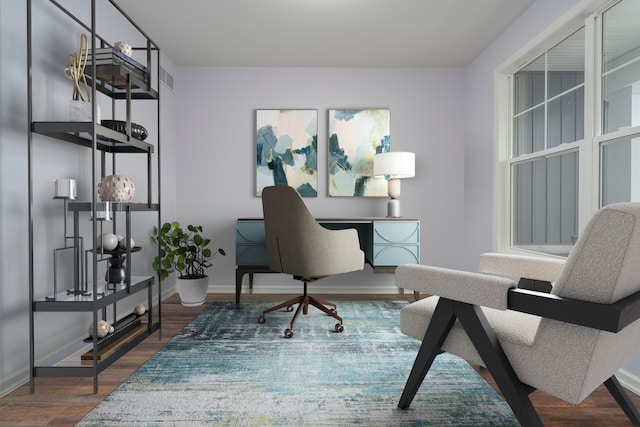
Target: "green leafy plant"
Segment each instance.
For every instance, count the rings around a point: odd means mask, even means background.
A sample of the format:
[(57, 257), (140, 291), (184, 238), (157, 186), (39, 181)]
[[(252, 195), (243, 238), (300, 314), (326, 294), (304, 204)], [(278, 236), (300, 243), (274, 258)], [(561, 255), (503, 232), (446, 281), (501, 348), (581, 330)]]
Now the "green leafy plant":
[(199, 225), (188, 225), (184, 231), (178, 221), (164, 223), (160, 229), (154, 226), (151, 238), (153, 243), (160, 246), (160, 255), (154, 257), (152, 265), (161, 280), (166, 279), (173, 270), (178, 271), (179, 277), (189, 279), (206, 277), (205, 269), (212, 266), (212, 260), (218, 255), (226, 256), (224, 250), (220, 248), (213, 252), (209, 247), (211, 240), (202, 236), (203, 227)]

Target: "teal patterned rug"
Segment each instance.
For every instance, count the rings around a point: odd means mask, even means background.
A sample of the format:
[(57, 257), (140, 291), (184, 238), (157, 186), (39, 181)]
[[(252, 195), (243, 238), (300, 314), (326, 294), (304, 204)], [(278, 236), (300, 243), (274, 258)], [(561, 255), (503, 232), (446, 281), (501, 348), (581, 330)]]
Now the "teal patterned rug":
[(268, 305), (264, 303), (243, 303), (239, 309), (231, 302), (215, 302), (186, 327), (80, 422), (78, 426), (133, 426), (152, 425), (197, 426), (209, 425), (234, 426), (514, 426), (518, 424), (508, 405), (461, 359), (445, 354), (439, 356), (409, 409), (400, 411), (397, 405), (420, 343), (399, 333), (399, 311), (404, 302), (364, 302), (343, 301), (338, 303), (338, 311), (344, 319), (344, 333), (334, 332), (335, 320), (310, 307), (309, 314), (297, 320), (294, 338), (283, 339), (283, 331), (293, 314), (284, 311), (267, 314), (266, 324), (258, 324), (257, 317)]

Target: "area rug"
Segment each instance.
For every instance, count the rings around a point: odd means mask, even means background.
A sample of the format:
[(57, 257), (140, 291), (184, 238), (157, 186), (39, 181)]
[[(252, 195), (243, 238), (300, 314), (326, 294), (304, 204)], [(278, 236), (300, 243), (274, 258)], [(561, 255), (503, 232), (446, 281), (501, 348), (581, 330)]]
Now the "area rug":
[(241, 426), (518, 426), (517, 421), (509, 407), (466, 362), (454, 356), (444, 354), (439, 356), (409, 409), (398, 409), (397, 404), (419, 347), (419, 342), (399, 332), (399, 311), (405, 302), (343, 302), (338, 303), (338, 311), (344, 318), (344, 333), (334, 332), (334, 319), (314, 309), (297, 320), (294, 337), (286, 340), (282, 334), (292, 315), (285, 311), (269, 313), (264, 324), (256, 322), (266, 303), (243, 303), (239, 309), (231, 302), (216, 302), (205, 310), (80, 422), (78, 426), (135, 426), (150, 425), (201, 426), (206, 425)]

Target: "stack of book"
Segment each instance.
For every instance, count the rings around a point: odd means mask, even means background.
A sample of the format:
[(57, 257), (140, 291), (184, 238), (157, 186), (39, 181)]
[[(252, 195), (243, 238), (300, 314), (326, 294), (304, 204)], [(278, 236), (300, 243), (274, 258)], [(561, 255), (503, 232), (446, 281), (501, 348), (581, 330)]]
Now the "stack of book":
[(114, 48), (101, 48), (89, 53), (85, 73), (90, 77), (92, 72), (92, 64), (95, 58), (96, 68), (96, 74), (99, 79), (111, 84), (115, 87), (123, 89), (126, 87), (126, 76), (130, 75), (145, 85), (148, 80), (148, 75), (146, 67), (120, 51)]

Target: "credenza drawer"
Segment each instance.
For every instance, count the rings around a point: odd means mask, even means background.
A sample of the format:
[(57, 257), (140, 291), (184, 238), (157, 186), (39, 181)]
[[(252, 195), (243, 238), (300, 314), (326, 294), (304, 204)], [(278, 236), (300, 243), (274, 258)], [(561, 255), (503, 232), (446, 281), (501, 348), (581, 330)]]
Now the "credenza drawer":
[(418, 264), (420, 261), (420, 225), (419, 221), (374, 221), (373, 250), (373, 258), (372, 263), (374, 267), (395, 266), (405, 264)]
[(265, 236), (264, 223), (261, 219), (254, 221), (236, 221), (236, 265), (241, 266), (264, 266), (268, 265), (268, 261)]
[(413, 245), (374, 245), (374, 254), (373, 265), (374, 267), (395, 266), (406, 264), (419, 264), (420, 260), (419, 252), (420, 250), (418, 243)]
[(419, 221), (374, 221), (374, 244), (388, 244), (411, 243), (419, 243), (420, 229), (420, 225)]
[(236, 247), (236, 265), (241, 266), (268, 266), (268, 259), (266, 247), (266, 244), (258, 245), (260, 244), (252, 244), (248, 245), (238, 244)]
[(236, 243), (241, 244), (261, 243), (264, 244), (266, 240), (265, 236), (264, 221), (260, 220), (253, 221), (236, 221)]

